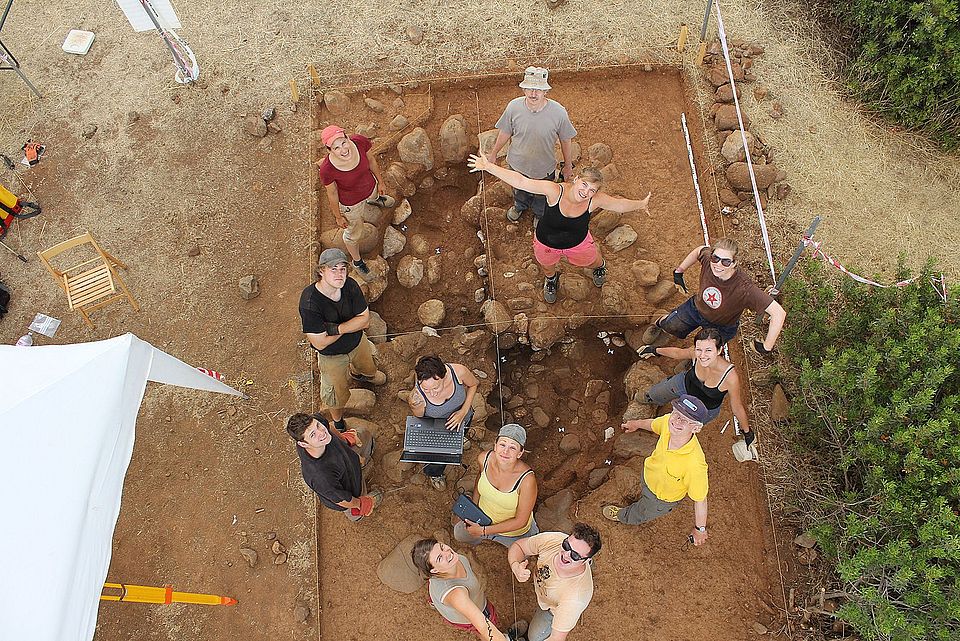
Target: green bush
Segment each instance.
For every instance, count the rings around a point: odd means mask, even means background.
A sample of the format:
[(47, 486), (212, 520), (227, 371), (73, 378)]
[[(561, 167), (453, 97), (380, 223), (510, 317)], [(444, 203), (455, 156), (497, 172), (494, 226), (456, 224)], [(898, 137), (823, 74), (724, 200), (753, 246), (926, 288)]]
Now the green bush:
[(960, 0), (855, 0), (840, 2), (831, 2), (832, 12), (850, 33), (846, 34), (854, 42), (847, 69), (848, 81), (852, 89), (872, 109), (912, 129), (924, 132), (949, 149), (956, 149), (960, 144)]
[(884, 289), (862, 286), (847, 278), (839, 283), (827, 278), (819, 262), (811, 262), (785, 291), (789, 314), (781, 351), (789, 358), (784, 375), (793, 394), (788, 434), (798, 456), (820, 475), (814, 491), (804, 497), (813, 528), (826, 558), (833, 561), (836, 577), (850, 597), (837, 613), (867, 640), (960, 640), (960, 352), (960, 290), (954, 289), (945, 305), (931, 286), (928, 271), (909, 287)]

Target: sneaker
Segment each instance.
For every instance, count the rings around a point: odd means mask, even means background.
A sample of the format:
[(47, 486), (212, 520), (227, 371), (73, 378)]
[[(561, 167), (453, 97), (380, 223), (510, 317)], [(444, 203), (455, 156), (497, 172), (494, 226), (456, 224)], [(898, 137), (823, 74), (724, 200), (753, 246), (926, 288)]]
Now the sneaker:
[(364, 375), (351, 372), (351, 377), (358, 381), (371, 384), (375, 386), (379, 386), (385, 384), (387, 380), (386, 374), (383, 372), (378, 370), (373, 376)]
[(444, 476), (440, 476), (438, 477), (429, 477), (430, 482), (432, 487), (436, 490), (441, 492), (446, 490), (446, 480)]
[(388, 195), (380, 195), (375, 199), (367, 202), (368, 203), (381, 208), (390, 208), (394, 207), (396, 203), (396, 199)]
[(353, 261), (353, 266), (362, 276), (366, 276), (370, 273), (370, 269), (362, 259)]
[(549, 277), (545, 278), (544, 282), (543, 295), (545, 302), (552, 304), (557, 300), (557, 295), (559, 287), (559, 273), (553, 277)]
[(518, 211), (515, 206), (513, 206), (507, 210), (506, 215), (507, 220), (511, 222), (517, 222), (520, 218), (522, 214), (522, 211)]
[(599, 288), (604, 284), (606, 279), (607, 269), (604, 262), (598, 267), (593, 270), (593, 281), (595, 286)]
[(602, 515), (607, 519), (613, 521), (620, 522), (619, 515), (623, 508), (613, 505), (605, 505), (602, 510)]

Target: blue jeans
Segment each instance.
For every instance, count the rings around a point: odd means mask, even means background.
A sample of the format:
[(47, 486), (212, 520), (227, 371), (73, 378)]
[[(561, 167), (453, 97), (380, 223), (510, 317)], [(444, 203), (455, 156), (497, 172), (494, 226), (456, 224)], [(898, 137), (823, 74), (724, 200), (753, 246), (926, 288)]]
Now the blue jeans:
[(477, 545), (483, 540), (492, 540), (508, 548), (516, 541), (525, 538), (533, 536), (540, 533), (538, 526), (534, 517), (528, 531), (519, 536), (506, 536), (499, 534), (489, 534), (485, 536), (477, 537), (470, 535), (466, 530), (466, 524), (462, 521), (458, 522), (454, 527), (454, 537), (457, 541), (471, 545)]
[(737, 333), (739, 326), (739, 320), (731, 325), (719, 325), (712, 323), (705, 319), (695, 305), (695, 297), (694, 295), (655, 324), (661, 329), (681, 339), (685, 338), (695, 329), (699, 327), (713, 327), (719, 331), (725, 343), (733, 339)]
[[(685, 386), (685, 372), (682, 372), (663, 380), (656, 384), (646, 391), (644, 398), (645, 402), (659, 406), (661, 406), (679, 397), (680, 395), (688, 393)], [(708, 416), (705, 424), (715, 419), (720, 414), (720, 407), (708, 409)]]

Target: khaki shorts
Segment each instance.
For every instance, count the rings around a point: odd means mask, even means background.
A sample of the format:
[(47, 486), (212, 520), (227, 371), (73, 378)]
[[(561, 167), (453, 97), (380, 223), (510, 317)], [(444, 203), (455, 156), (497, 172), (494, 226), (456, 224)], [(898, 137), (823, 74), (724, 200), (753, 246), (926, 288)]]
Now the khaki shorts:
[(360, 241), (362, 234), (362, 227), (364, 220), (364, 214), (369, 212), (368, 217), (376, 218), (378, 211), (378, 207), (367, 202), (378, 197), (378, 187), (376, 184), (370, 195), (364, 200), (356, 204), (350, 206), (340, 205), (340, 210), (342, 214), (347, 221), (347, 226), (343, 233), (343, 239), (345, 242), (356, 243)]
[(321, 381), (320, 386), (320, 399), (328, 408), (343, 408), (350, 399), (350, 372), (366, 376), (375, 376), (377, 369), (375, 360), (375, 346), (362, 334), (359, 345), (347, 354), (329, 356), (318, 353), (317, 358)]

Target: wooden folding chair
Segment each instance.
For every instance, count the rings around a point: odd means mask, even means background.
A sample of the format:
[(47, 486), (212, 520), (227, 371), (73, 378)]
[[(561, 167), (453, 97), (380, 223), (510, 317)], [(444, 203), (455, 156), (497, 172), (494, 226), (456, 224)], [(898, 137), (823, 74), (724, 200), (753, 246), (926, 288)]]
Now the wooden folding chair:
[[(90, 327), (95, 328), (87, 313), (119, 299), (126, 298), (136, 312), (140, 309), (116, 270), (115, 266), (127, 271), (127, 265), (103, 250), (88, 232), (36, 253), (46, 268), (66, 294), (70, 309), (78, 312)], [(95, 257), (84, 261), (60, 271), (52, 265), (51, 259), (66, 251), (88, 243), (96, 253)]]

